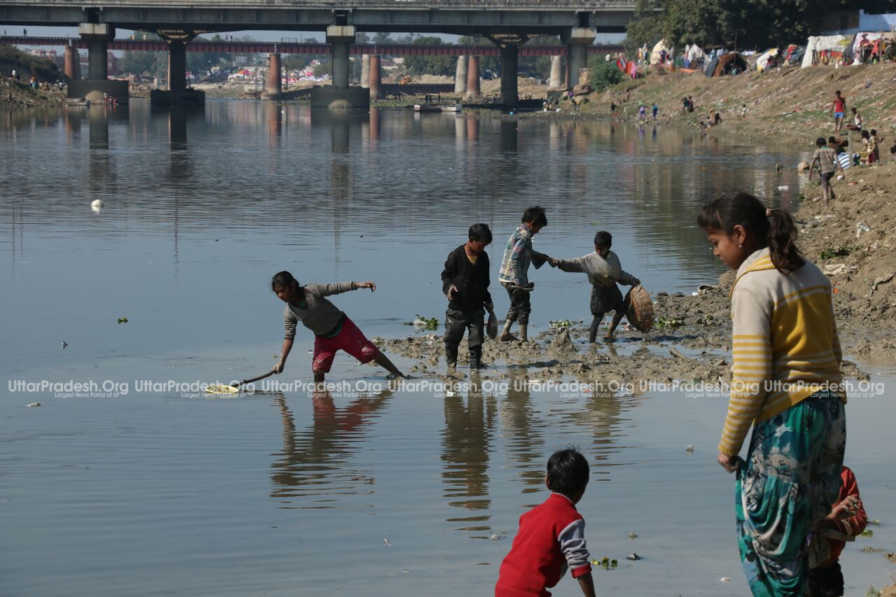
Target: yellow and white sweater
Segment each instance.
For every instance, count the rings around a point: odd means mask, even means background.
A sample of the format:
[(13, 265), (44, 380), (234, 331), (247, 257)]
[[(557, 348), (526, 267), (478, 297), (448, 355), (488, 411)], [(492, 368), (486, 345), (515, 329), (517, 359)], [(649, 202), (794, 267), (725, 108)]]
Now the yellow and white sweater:
[(732, 293), (732, 379), (729, 404), (718, 452), (732, 456), (737, 454), (752, 423), (766, 421), (822, 389), (833, 390), (845, 403), (846, 397), (839, 387), (842, 356), (833, 313), (831, 284), (816, 266), (808, 261), (798, 270), (786, 275), (775, 269), (767, 247), (751, 254), (738, 269)]

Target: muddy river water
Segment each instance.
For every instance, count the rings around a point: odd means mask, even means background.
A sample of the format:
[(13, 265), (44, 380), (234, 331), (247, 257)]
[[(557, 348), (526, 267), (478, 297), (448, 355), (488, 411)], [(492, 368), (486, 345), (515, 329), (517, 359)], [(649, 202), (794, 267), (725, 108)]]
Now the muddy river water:
[[(341, 119), (312, 114), (306, 105), (213, 100), (200, 112), (156, 112), (140, 100), (114, 111), (0, 117), (0, 256), (3, 270), (0, 359), (0, 595), (423, 595), (489, 594), (523, 511), (544, 500), (543, 467), (552, 450), (577, 445), (592, 463), (591, 483), (580, 505), (592, 557), (618, 559), (618, 569), (595, 571), (602, 595), (743, 595), (746, 590), (734, 540), (733, 481), (714, 461), (726, 399), (691, 387), (653, 386), (609, 396), (575, 385), (546, 384), (535, 367), (511, 367), (485, 381), (446, 392), (439, 375), (418, 374), (410, 385), (392, 392), (382, 371), (337, 356), (328, 393), (309, 392), (311, 337), (301, 328), (286, 372), (251, 395), (208, 396), (200, 384), (256, 375), (270, 369), (282, 337), (282, 305), (269, 290), (270, 275), (287, 268), (301, 281), (374, 280), (378, 291), (361, 290), (334, 298), (367, 335), (390, 339), (439, 333), (405, 325), (418, 315), (442, 319), (445, 307), (439, 276), (445, 258), (476, 221), (492, 226), (493, 280), (505, 242), (527, 205), (545, 206), (550, 224), (535, 238), (536, 249), (561, 258), (588, 253), (596, 229), (610, 230), (624, 269), (639, 277), (651, 292), (689, 293), (723, 272), (694, 222), (700, 203), (721, 192), (744, 189), (791, 207), (799, 195), (795, 156), (762, 147), (718, 147), (695, 132), (603, 122), (520, 120), (387, 110)], [(856, 472), (875, 535), (849, 545), (842, 558), (850, 596), (889, 581), (885, 551), (896, 551), (896, 482), (892, 474), (893, 373), (871, 369), (871, 383), (850, 404), (847, 462)], [(550, 320), (585, 320), (589, 294), (584, 277), (545, 268), (529, 273), (534, 283), (532, 332), (545, 332)], [(619, 352), (636, 351), (638, 339), (623, 331)], [(492, 283), (498, 313), (509, 306), (505, 292)], [(577, 585), (566, 578), (554, 595), (576, 595)], [(396, 364), (409, 370), (413, 363), (395, 354)]]

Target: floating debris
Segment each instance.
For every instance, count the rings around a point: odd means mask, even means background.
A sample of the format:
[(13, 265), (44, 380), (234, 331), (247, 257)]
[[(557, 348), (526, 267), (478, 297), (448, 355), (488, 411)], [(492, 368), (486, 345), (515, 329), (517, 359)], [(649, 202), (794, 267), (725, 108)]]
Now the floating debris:
[(120, 324), (128, 323), (128, 318), (126, 317), (118, 317), (117, 319), (117, 323)]
[(40, 402), (31, 402), (26, 405), (26, 407), (30, 408), (34, 408), (42, 406)]
[(61, 349), (64, 350), (68, 347), (68, 343), (66, 341), (62, 340), (61, 343)]
[(693, 444), (689, 444), (685, 449), (686, 452), (689, 453), (694, 453), (695, 449), (695, 447)]
[(388, 537), (384, 537), (383, 540), (385, 546), (387, 547), (391, 547), (392, 545)]
[(633, 540), (637, 538), (638, 538), (638, 534), (635, 532), (631, 532), (628, 534), (628, 538)]
[(432, 330), (438, 329), (439, 325), (439, 320), (435, 317), (427, 317), (417, 314), (412, 322), (411, 322), (406, 325), (411, 325), (417, 328), (423, 329)]
[(642, 559), (642, 557), (638, 554), (634, 552), (627, 556), (627, 559), (633, 561), (637, 561)]
[(873, 537), (874, 533), (871, 529), (866, 529), (860, 533), (860, 536), (865, 537)]
[(728, 583), (732, 581), (731, 577), (721, 577), (720, 580), (720, 582), (724, 583)]

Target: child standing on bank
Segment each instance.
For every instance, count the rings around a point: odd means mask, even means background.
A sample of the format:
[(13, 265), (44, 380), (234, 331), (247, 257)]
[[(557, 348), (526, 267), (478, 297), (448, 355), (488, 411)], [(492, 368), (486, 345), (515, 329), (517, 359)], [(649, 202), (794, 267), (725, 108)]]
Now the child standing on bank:
[(520, 325), (520, 340), (524, 342), (528, 341), (527, 330), (531, 306), (530, 294), (534, 289), (534, 283), (529, 282), (527, 275), (530, 262), (537, 270), (551, 257), (533, 250), (532, 239), (547, 223), (545, 210), (537, 205), (524, 210), (521, 224), (509, 238), (504, 251), (499, 276), (499, 282), (507, 290), (510, 301), (510, 306), (500, 340), (511, 341), (516, 339), (510, 332), (513, 323), (518, 320)]
[(598, 231), (594, 238), (594, 252), (571, 260), (552, 259), (550, 264), (566, 272), (585, 272), (592, 286), (590, 307), (593, 317), (589, 334), (589, 342), (594, 343), (599, 326), (605, 314), (610, 311), (614, 311), (614, 316), (609, 330), (605, 337), (608, 341), (613, 338), (615, 329), (628, 308), (616, 283), (633, 286), (641, 284), (637, 278), (622, 270), (618, 256), (611, 250), (612, 236), (608, 231)]
[(490, 283), (489, 272), (489, 258), (484, 249), (492, 240), (491, 231), (486, 224), (479, 223), (471, 226), (468, 232), (468, 241), (450, 253), (445, 263), (441, 276), (443, 291), (449, 301), (446, 317), (444, 339), (447, 365), (450, 370), (456, 368), (458, 347), (465, 330), (468, 329), (468, 340), (470, 369), (479, 369), (483, 365), (481, 360), (484, 323), (484, 310), (488, 311), (491, 319), (495, 317), (492, 299), (488, 289)]
[(586, 597), (594, 597), (595, 591), (584, 533), (584, 520), (575, 507), (584, 494), (589, 478), (589, 465), (582, 454), (572, 448), (554, 452), (547, 464), (546, 486), (553, 492), (546, 501), (521, 516), (518, 530), (509, 553), (502, 562), (495, 590), (495, 597), (514, 597), (551, 596), (546, 589), (555, 586), (568, 568)]
[(845, 97), (842, 96), (840, 90), (836, 90), (834, 99), (832, 103), (832, 109), (834, 120), (834, 132), (839, 133), (843, 125), (846, 108), (846, 104)]
[[(767, 209), (759, 199), (746, 193), (715, 200), (704, 207), (697, 220), (719, 258), (737, 273), (731, 295), (733, 359), (730, 400), (719, 446), (718, 461), (727, 472), (737, 472), (735, 505), (738, 545), (747, 580), (754, 596), (803, 596), (809, 574), (807, 538), (830, 511), (839, 494), (846, 433), (844, 405), (847, 396), (841, 390), (841, 352), (833, 313), (831, 284), (818, 268), (803, 258), (795, 245), (796, 229), (791, 215), (779, 209)], [(737, 457), (751, 424), (753, 431), (745, 461)]]
[(817, 148), (810, 164), (809, 176), (816, 169), (819, 173), (821, 186), (826, 204), (831, 200), (836, 198), (831, 181), (836, 170), (841, 167), (834, 149), (828, 146), (827, 142), (823, 137), (819, 137), (816, 141)]
[(323, 382), (332, 365), (336, 352), (343, 349), (362, 363), (374, 361), (396, 377), (405, 377), (386, 356), (371, 343), (349, 317), (324, 297), (366, 287), (375, 292), (377, 286), (372, 282), (346, 282), (326, 284), (307, 284), (301, 287), (288, 271), (281, 271), (272, 277), (272, 291), (287, 304), (284, 310), (284, 325), (286, 332), (279, 361), (275, 367), (275, 373), (282, 373), (293, 344), (298, 321), (315, 334), (314, 351), (312, 369), (315, 383)]
[(855, 475), (851, 469), (845, 466), (841, 470), (841, 488), (836, 502), (831, 511), (818, 527), (816, 538), (811, 544), (810, 567), (807, 596), (812, 597), (841, 597), (844, 593), (844, 579), (839, 561), (839, 557), (847, 541), (851, 541), (865, 530), (867, 517), (859, 492)]

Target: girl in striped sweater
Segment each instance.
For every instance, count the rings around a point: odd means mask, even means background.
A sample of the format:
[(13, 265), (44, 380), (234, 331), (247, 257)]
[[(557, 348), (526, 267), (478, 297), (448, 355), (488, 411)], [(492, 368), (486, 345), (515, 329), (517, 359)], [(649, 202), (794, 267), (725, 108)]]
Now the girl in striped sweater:
[[(844, 406), (846, 399), (840, 383), (841, 353), (833, 314), (831, 284), (815, 265), (805, 260), (795, 246), (796, 230), (792, 217), (784, 211), (766, 208), (760, 200), (746, 193), (715, 200), (703, 208), (697, 223), (704, 230), (716, 256), (737, 272), (731, 295), (733, 361), (730, 397), (717, 460), (730, 473), (737, 472), (735, 509), (739, 551), (753, 596), (803, 596), (808, 572), (808, 548), (819, 522), (824, 519), (838, 495), (846, 435)], [(737, 457), (749, 427), (754, 427), (745, 461)]]

